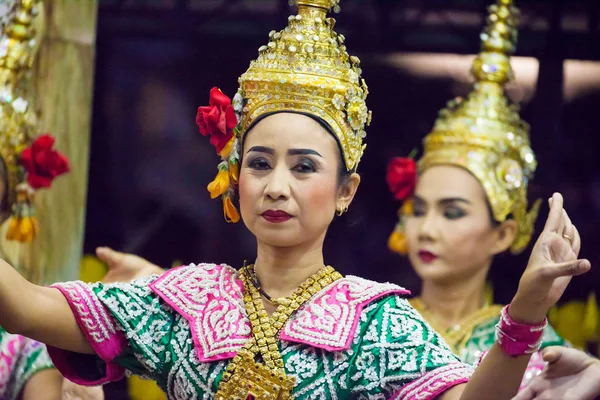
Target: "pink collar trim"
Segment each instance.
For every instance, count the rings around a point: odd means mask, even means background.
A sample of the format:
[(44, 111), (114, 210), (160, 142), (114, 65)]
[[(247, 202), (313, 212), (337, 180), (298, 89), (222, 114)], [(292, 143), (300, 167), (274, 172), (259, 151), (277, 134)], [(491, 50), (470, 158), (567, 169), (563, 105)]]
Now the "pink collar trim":
[[(170, 269), (151, 284), (150, 288), (162, 299), (189, 322), (197, 355), (202, 363), (233, 358), (251, 337), (251, 326), (243, 302), (243, 287), (236, 270), (226, 265), (204, 264), (192, 265)], [(349, 348), (360, 320), (360, 314), (365, 306), (377, 299), (390, 294), (409, 295), (409, 291), (396, 285), (379, 283), (353, 276), (348, 276), (337, 281), (325, 288), (299, 309), (282, 330), (279, 338), (290, 342), (301, 343), (331, 351), (345, 350)]]

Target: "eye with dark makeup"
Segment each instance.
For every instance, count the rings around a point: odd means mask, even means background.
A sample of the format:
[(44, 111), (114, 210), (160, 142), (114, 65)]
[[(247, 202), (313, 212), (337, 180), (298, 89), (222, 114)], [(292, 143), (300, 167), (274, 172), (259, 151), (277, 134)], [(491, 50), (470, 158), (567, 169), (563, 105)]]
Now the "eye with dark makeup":
[(271, 167), (269, 163), (265, 158), (261, 157), (258, 157), (253, 159), (249, 159), (247, 163), (247, 167), (256, 170), (262, 171), (266, 170), (271, 169)]
[(444, 217), (451, 220), (455, 220), (463, 217), (467, 214), (466, 213), (463, 209), (457, 206), (448, 206), (444, 211)]
[(304, 174), (309, 173), (313, 173), (317, 171), (317, 167), (313, 161), (307, 158), (303, 158), (297, 163), (295, 165), (292, 169), (293, 172), (303, 173)]
[(425, 205), (423, 201), (419, 199), (413, 199), (412, 212), (412, 216), (416, 217), (420, 217), (425, 215), (426, 211), (426, 209)]

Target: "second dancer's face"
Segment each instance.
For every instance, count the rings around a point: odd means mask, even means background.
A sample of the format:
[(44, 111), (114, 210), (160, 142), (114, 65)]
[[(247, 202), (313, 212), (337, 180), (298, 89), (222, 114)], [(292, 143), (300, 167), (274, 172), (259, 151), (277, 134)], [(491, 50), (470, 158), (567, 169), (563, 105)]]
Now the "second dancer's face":
[(479, 181), (465, 169), (447, 165), (430, 167), (420, 175), (413, 200), (413, 214), (407, 217), (405, 228), (411, 264), (421, 279), (442, 282), (461, 280), (478, 273), (485, 273), (494, 255), (507, 249), (514, 237), (512, 226), (514, 222), (509, 220), (502, 224), (495, 224), (492, 220), (486, 196)]
[(358, 175), (353, 185), (338, 185), (338, 174), (341, 158), (337, 143), (332, 135), (314, 120), (306, 116), (292, 113), (279, 113), (266, 117), (255, 125), (247, 135), (244, 144), (239, 183), (240, 209), (242, 218), (246, 226), (260, 241), (276, 247), (286, 247), (318, 242), (323, 240), (328, 227), (341, 204), (349, 205), (358, 185)]

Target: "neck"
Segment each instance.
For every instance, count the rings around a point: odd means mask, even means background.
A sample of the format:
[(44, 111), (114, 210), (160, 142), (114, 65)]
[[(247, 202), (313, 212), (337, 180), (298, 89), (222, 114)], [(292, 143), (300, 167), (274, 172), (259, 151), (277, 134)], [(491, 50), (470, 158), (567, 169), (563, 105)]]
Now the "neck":
[(323, 249), (323, 244), (325, 233), (318, 240), (301, 245), (290, 247), (275, 247), (264, 243), (258, 242), (257, 258), (255, 264), (255, 271), (263, 290), (273, 298), (288, 297), (307, 279), (324, 266)]
[(474, 274), (450, 281), (445, 281), (441, 282), (429, 280), (424, 280), (422, 284), (421, 300), (428, 309), (437, 316), (440, 322), (444, 323), (446, 328), (456, 325), (475, 312), (482, 308), (485, 304), (485, 287), (486, 279), (489, 268), (489, 264), (484, 268), (480, 268), (478, 272)]

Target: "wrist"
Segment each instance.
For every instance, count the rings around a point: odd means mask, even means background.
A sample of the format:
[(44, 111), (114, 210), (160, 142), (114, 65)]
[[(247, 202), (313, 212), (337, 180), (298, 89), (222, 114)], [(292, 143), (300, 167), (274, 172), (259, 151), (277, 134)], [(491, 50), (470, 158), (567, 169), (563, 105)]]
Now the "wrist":
[(543, 323), (546, 318), (547, 314), (547, 310), (543, 309), (538, 309), (535, 307), (527, 306), (519, 299), (515, 297), (508, 307), (508, 313), (511, 319), (520, 324), (533, 325), (537, 325)]

